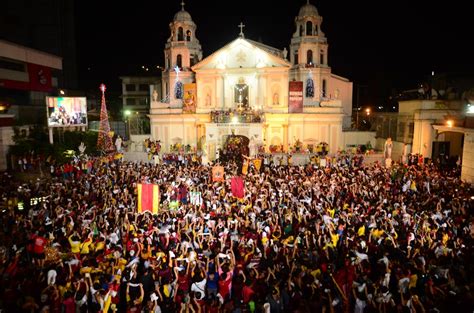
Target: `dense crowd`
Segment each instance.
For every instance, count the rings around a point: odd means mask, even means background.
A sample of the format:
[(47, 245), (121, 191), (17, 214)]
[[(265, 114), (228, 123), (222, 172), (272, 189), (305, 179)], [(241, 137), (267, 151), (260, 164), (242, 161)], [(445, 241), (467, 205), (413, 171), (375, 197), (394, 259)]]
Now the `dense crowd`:
[[(35, 181), (20, 186), (8, 174), (2, 175), (0, 191), (4, 200), (15, 198), (22, 203), (22, 207), (6, 200), (0, 216), (0, 312), (336, 312), (470, 312), (474, 309), (473, 250), (472, 190), (454, 172), (442, 171), (430, 164), (394, 165), (389, 169), (376, 164), (365, 166), (355, 159), (344, 157), (321, 168), (315, 165), (290, 166), (265, 163), (259, 172), (251, 165), (245, 180), (245, 196), (241, 200), (233, 197), (229, 179), (237, 173), (237, 166), (231, 162), (225, 165), (225, 182), (212, 182), (211, 165), (205, 166), (195, 162), (171, 162), (155, 165), (96, 158), (89, 166), (43, 181)], [(140, 182), (155, 183), (160, 185), (161, 207), (159, 214), (137, 213), (136, 185)]]

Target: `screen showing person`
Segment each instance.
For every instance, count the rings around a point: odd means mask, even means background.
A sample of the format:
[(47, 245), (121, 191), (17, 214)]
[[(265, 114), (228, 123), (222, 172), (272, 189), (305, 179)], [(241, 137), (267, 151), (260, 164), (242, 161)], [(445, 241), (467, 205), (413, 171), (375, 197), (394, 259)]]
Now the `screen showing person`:
[(48, 126), (51, 127), (80, 126), (87, 126), (87, 103), (86, 98), (82, 97), (47, 97)]

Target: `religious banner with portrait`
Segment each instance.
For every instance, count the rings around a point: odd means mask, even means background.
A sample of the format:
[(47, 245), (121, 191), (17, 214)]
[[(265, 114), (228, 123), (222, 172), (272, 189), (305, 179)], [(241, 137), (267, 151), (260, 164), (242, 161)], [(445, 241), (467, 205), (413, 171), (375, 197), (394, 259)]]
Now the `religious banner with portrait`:
[(183, 107), (183, 113), (195, 113), (196, 111), (197, 98), (196, 95), (196, 84), (194, 83), (190, 83), (188, 84), (184, 84), (184, 88)]
[(222, 166), (214, 166), (212, 169), (212, 181), (215, 182), (220, 182), (224, 181), (224, 167)]
[(289, 105), (288, 109), (289, 109), (288, 113), (302, 113), (303, 111), (303, 82), (301, 81), (293, 81), (289, 82)]

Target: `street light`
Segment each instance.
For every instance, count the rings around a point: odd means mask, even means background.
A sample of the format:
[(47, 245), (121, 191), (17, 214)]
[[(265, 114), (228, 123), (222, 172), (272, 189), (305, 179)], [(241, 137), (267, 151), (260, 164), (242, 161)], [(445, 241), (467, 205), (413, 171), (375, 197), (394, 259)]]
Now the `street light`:
[(126, 110), (125, 109), (124, 114), (127, 118), (127, 134), (128, 138), (126, 139), (130, 140), (130, 117), (132, 113), (131, 110)]
[(451, 128), (451, 126), (452, 128), (454, 123), (453, 120), (447, 120), (446, 125), (447, 123), (447, 126)]
[(368, 108), (364, 111), (366, 111), (367, 116), (369, 116), (371, 112), (371, 110), (372, 109)]

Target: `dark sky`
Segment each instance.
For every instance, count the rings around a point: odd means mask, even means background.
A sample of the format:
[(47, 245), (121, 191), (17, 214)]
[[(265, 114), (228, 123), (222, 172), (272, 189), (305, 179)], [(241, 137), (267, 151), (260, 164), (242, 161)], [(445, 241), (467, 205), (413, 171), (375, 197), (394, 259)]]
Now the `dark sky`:
[[(435, 1), (359, 1), (311, 0), (323, 18), (322, 29), (328, 38), (329, 48), (329, 63), (334, 73), (348, 78), (356, 84), (366, 85), (370, 97), (364, 101), (379, 102), (388, 96), (391, 88), (413, 88), (433, 71), (437, 73), (446, 71), (463, 74), (474, 73), (471, 48), (474, 27), (471, 21), (472, 16), (463, 1), (447, 1), (437, 5)], [(180, 8), (180, 0), (169, 0), (99, 1), (84, 0), (76, 2), (76, 27), (80, 81), (83, 87), (92, 87), (104, 82), (117, 91), (120, 83), (118, 76), (126, 74), (139, 74), (141, 65), (152, 66), (163, 65), (163, 49), (170, 32), (169, 25), (174, 15)], [(237, 1), (187, 0), (185, 8), (191, 15), (197, 26), (197, 37), (200, 41), (205, 57), (237, 37), (239, 30), (236, 26), (242, 21), (246, 26), (244, 30), (246, 37), (281, 49), (289, 46), (291, 36), (295, 29), (294, 19), (305, 0), (241, 0)]]

